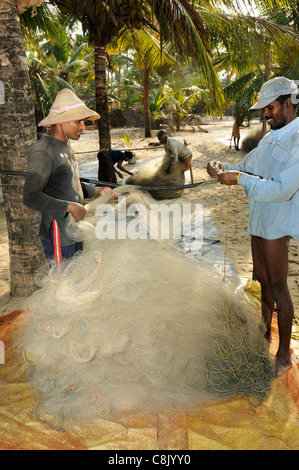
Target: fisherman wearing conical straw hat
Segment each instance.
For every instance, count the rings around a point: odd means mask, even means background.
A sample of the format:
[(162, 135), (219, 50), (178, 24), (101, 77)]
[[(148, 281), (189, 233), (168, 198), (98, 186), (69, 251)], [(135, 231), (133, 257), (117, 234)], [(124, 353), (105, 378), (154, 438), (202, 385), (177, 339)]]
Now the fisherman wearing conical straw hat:
[(42, 120), (39, 124), (39, 126), (49, 127), (58, 124), (80, 121), (87, 119), (92, 121), (100, 119), (100, 115), (86, 106), (84, 102), (77, 97), (70, 89), (62, 89), (57, 95), (53, 104), (47, 117)]
[(84, 218), (86, 211), (83, 205), (84, 197), (89, 198), (110, 191), (112, 197), (116, 194), (109, 188), (99, 188), (89, 185), (80, 182), (78, 165), (71, 148), (68, 143), (69, 140), (78, 140), (85, 129), (85, 121), (101, 119), (99, 114), (89, 108), (70, 89), (63, 89), (58, 93), (47, 117), (40, 122), (38, 126), (50, 127), (50, 131), (34, 144), (30, 153), (24, 191), (24, 204), (42, 213), (42, 218), (40, 228), (40, 235), (46, 258), (55, 258), (58, 265), (62, 258), (68, 258), (82, 248), (82, 244), (71, 239), (65, 230), (66, 218), (70, 214), (76, 222)]

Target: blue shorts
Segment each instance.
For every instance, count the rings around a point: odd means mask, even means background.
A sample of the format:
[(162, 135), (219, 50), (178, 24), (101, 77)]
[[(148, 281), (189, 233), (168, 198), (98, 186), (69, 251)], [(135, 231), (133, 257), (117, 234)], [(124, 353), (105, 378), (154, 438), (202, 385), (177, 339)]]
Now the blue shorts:
[[(76, 252), (82, 250), (83, 246), (82, 242), (78, 242), (76, 243), (71, 245), (65, 246), (61, 246), (61, 254), (62, 258), (69, 258), (73, 257)], [(47, 259), (54, 259), (54, 246), (52, 242), (41, 239), (42, 245)]]
[[(41, 239), (41, 241), (44, 251), (46, 258), (51, 260), (55, 258), (54, 252), (53, 229), (53, 224), (51, 224), (50, 229), (50, 235), (51, 241), (46, 241), (48, 240)], [(75, 243), (70, 245), (64, 246), (60, 246), (61, 253), (61, 257), (64, 258), (69, 258), (73, 257), (76, 252), (82, 250), (83, 246), (82, 242), (77, 242)]]

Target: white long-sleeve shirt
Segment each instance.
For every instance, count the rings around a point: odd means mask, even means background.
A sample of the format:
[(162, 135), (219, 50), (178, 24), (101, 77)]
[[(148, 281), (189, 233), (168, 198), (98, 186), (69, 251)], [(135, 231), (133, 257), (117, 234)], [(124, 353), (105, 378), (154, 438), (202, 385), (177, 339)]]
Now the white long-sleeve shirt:
[(223, 170), (233, 170), (241, 172), (238, 184), (244, 186), (246, 194), (250, 197), (249, 222), (247, 231), (251, 234), (267, 239), (277, 239), (287, 234), (299, 242), (299, 119), (297, 118), (281, 129), (271, 130), (247, 156), (241, 162), (234, 165), (223, 163)]

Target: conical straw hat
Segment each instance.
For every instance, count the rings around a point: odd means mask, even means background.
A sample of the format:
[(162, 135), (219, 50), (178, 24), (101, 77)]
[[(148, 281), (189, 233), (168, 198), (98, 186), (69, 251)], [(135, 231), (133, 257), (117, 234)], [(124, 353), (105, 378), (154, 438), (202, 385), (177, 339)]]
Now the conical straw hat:
[(42, 120), (39, 124), (39, 126), (45, 126), (45, 127), (61, 123), (69, 122), (73, 121), (86, 119), (95, 120), (100, 119), (100, 115), (89, 108), (69, 89), (62, 89), (57, 95), (55, 100), (53, 104), (47, 117)]

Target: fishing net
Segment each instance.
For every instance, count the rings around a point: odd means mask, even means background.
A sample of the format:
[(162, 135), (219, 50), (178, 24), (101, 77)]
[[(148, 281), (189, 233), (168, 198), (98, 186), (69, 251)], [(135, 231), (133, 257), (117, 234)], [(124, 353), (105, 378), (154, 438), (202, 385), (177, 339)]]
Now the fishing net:
[[(135, 207), (126, 223), (138, 222), (149, 233), (145, 220), (153, 200), (151, 196), (125, 185), (119, 188), (127, 197), (120, 203), (109, 201), (107, 195), (89, 203), (87, 220), (76, 223), (69, 217), (68, 228), (74, 239), (83, 240), (83, 250), (70, 260), (64, 261), (62, 267), (45, 267), (37, 276), (39, 288), (28, 300), (26, 307), (32, 315), (20, 330), (17, 347), (22, 354), (37, 401), (37, 416), (41, 412), (67, 424), (94, 420), (132, 411), (158, 412), (162, 410), (181, 411), (193, 407), (208, 398), (225, 398), (243, 394), (247, 399), (257, 403), (266, 398), (270, 388), (270, 379), (274, 377), (274, 368), (268, 352), (268, 345), (264, 338), (264, 327), (257, 312), (244, 301), (236, 283), (224, 283), (211, 266), (181, 252), (177, 241), (146, 237), (133, 239), (118, 233), (122, 203), (127, 209), (135, 203)], [(116, 225), (115, 236), (100, 239), (97, 225), (104, 212), (111, 215)], [(145, 208), (143, 217), (139, 218), (141, 203)]]
[[(165, 154), (163, 158), (157, 158), (144, 163), (138, 166), (134, 174), (126, 179), (126, 184), (128, 184), (153, 187), (169, 186), (169, 189), (153, 189), (149, 190), (150, 195), (156, 199), (169, 199), (176, 198), (182, 195), (182, 190), (176, 189), (171, 189), (171, 186), (182, 186), (185, 182), (185, 178), (183, 170), (185, 166), (179, 161), (174, 165), (170, 166), (171, 161), (171, 157)], [(167, 168), (169, 168), (169, 172), (165, 172)]]

